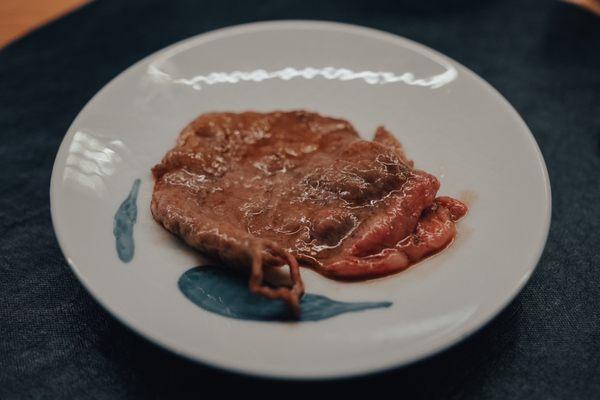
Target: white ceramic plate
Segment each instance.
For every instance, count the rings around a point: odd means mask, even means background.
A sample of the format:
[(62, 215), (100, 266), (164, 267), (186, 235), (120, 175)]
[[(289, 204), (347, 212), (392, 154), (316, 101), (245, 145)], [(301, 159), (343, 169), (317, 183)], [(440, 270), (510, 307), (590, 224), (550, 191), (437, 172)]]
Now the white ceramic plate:
[[(402, 365), (442, 350), (468, 336), (500, 312), (527, 282), (543, 250), (550, 222), (550, 186), (543, 158), (528, 128), (507, 101), (490, 86), (460, 64), (421, 45), (393, 35), (356, 26), (321, 22), (266, 22), (228, 28), (191, 38), (147, 57), (115, 78), (86, 105), (67, 132), (55, 161), (51, 185), (52, 218), (60, 245), (72, 269), (95, 298), (120, 320), (154, 342), (191, 359), (230, 370), (265, 376), (304, 378), (338, 377), (366, 373)], [(399, 138), (418, 167), (438, 176), (442, 184), (440, 194), (470, 198), (470, 213), (461, 223), (454, 246), (400, 274), (364, 283), (339, 283), (305, 270), (303, 274), (308, 292), (344, 302), (391, 302), (391, 306), (343, 314), (312, 322), (264, 322), (230, 318), (205, 310), (186, 298), (178, 286), (179, 278), (192, 267), (203, 264), (201, 256), (182, 245), (153, 221), (149, 209), (153, 183), (150, 170), (173, 145), (180, 130), (197, 115), (211, 111), (273, 110), (304, 109), (348, 119), (366, 137), (371, 137), (376, 126), (383, 123)], [(118, 258), (112, 221), (136, 179), (140, 179), (137, 220), (133, 229), (135, 252), (127, 264)], [(223, 293), (225, 304), (231, 293)]]

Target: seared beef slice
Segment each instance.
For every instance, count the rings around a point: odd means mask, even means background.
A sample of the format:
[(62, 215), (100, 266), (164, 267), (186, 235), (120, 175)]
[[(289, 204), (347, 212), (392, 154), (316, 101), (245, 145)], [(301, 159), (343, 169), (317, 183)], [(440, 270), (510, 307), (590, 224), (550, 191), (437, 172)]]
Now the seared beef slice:
[[(400, 271), (423, 258), (442, 249), (452, 241), (455, 234), (454, 222), (465, 214), (466, 206), (448, 197), (435, 198), (440, 184), (434, 176), (413, 168), (412, 162), (406, 158), (399, 142), (384, 128), (378, 128), (373, 141), (362, 140), (349, 122), (303, 111), (266, 113), (213, 113), (200, 116), (182, 131), (175, 146), (152, 171), (156, 180), (151, 207), (154, 218), (166, 228), (206, 255), (252, 271), (250, 287), (254, 292), (285, 300), (298, 312), (298, 298), (303, 290), (296, 263), (311, 268), (328, 277), (347, 280), (359, 280), (377, 277)], [(263, 267), (281, 266), (290, 265), (296, 283), (291, 291), (285, 288), (274, 289), (261, 284)]]

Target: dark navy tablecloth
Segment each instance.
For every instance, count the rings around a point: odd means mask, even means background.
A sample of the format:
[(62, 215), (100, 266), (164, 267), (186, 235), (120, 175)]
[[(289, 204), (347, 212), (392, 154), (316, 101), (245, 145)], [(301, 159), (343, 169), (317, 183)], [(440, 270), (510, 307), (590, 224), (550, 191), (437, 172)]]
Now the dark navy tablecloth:
[[(599, 399), (600, 389), (600, 18), (558, 1), (433, 0), (303, 1), (98, 1), (0, 50), (0, 399), (41, 398), (169, 398), (213, 396), (233, 390), (250, 395), (300, 393), (315, 396), (327, 389), (369, 389), (371, 397), (478, 399)], [(548, 165), (553, 193), (553, 220), (546, 250), (529, 283), (513, 303), (485, 328), (453, 349), (419, 363), (382, 374), (342, 382), (290, 383), (243, 377), (192, 363), (169, 353), (137, 336), (104, 311), (81, 286), (64, 260), (53, 233), (49, 208), (49, 182), (54, 157), (69, 125), (85, 103), (114, 76), (139, 59), (180, 39), (229, 25), (269, 19), (325, 19), (365, 25), (408, 37), (458, 60), (495, 86), (518, 110), (535, 135)]]

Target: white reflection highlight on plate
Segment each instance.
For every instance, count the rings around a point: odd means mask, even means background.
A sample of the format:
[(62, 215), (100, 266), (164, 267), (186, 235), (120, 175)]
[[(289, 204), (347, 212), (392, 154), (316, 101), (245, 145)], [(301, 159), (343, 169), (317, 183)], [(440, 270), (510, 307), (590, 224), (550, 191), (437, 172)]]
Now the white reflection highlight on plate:
[(95, 192), (104, 192), (106, 189), (103, 178), (114, 174), (116, 170), (116, 164), (122, 161), (121, 156), (112, 147), (118, 149), (124, 147), (123, 143), (119, 140), (113, 140), (107, 143), (102, 142), (90, 134), (84, 131), (77, 131), (74, 135), (67, 155), (63, 181), (71, 180), (74, 181), (82, 187), (87, 188)]
[(260, 82), (272, 79), (290, 80), (298, 78), (309, 79), (322, 78), (330, 80), (348, 81), (355, 80), (361, 80), (368, 84), (375, 85), (398, 83), (435, 89), (439, 88), (455, 80), (458, 74), (456, 68), (448, 63), (439, 64), (445, 68), (443, 73), (423, 78), (417, 78), (411, 71), (398, 74), (391, 72), (361, 71), (353, 71), (346, 68), (326, 67), (322, 68), (306, 67), (300, 69), (289, 67), (273, 71), (258, 69), (251, 71), (214, 72), (203, 75), (196, 75), (189, 78), (175, 77), (159, 68), (154, 62), (148, 66), (148, 74), (157, 80), (189, 86), (197, 90), (202, 89), (202, 85), (210, 85), (228, 83), (232, 84), (242, 82)]

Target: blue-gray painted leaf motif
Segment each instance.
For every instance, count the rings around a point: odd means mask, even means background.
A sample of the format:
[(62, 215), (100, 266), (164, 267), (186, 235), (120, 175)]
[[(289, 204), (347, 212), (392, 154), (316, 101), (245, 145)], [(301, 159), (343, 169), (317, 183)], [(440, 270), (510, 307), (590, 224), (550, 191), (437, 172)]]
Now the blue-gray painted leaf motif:
[(126, 263), (132, 260), (134, 255), (135, 247), (133, 235), (134, 226), (137, 219), (137, 198), (140, 185), (140, 179), (136, 179), (133, 184), (128, 197), (122, 203), (115, 214), (113, 226), (113, 233), (115, 237), (117, 254), (121, 261)]
[[(185, 272), (178, 281), (178, 285), (183, 294), (193, 303), (206, 310), (228, 317), (237, 319), (261, 321), (289, 321), (293, 319), (286, 305), (281, 300), (273, 300), (254, 295), (248, 290), (247, 280), (239, 274), (225, 268), (209, 266), (202, 266), (193, 268)], [(330, 299), (324, 296), (312, 294), (305, 294), (301, 301), (301, 321), (316, 321), (336, 316), (340, 314), (378, 308), (389, 307), (392, 302), (343, 302)]]

